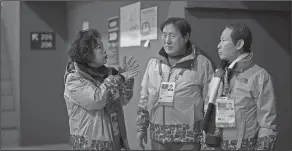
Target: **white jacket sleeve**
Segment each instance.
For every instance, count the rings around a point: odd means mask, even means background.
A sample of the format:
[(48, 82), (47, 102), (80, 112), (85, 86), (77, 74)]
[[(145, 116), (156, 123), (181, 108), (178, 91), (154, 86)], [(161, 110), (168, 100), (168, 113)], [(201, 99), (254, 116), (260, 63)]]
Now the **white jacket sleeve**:
[(153, 59), (152, 59), (149, 61), (144, 74), (141, 85), (142, 88), (140, 94), (141, 95), (137, 105), (138, 105), (137, 113), (137, 117), (136, 122), (138, 123), (136, 123), (138, 127), (138, 131), (146, 130), (148, 128), (149, 124), (149, 112), (147, 108), (149, 94), (148, 90), (149, 70), (150, 67), (152, 62), (153, 62)]
[(277, 115), (276, 110), (276, 103), (275, 94), (271, 77), (268, 73), (264, 72), (265, 73), (260, 74), (256, 80), (257, 88), (258, 92), (257, 107), (257, 120), (260, 128), (259, 129), (257, 144), (257, 150), (270, 150), (274, 149), (274, 144), (275, 146), (277, 132), (276, 131), (276, 119)]
[(114, 86), (117, 85), (116, 82), (120, 82), (119, 76), (110, 76), (104, 80), (104, 82), (98, 87), (97, 87), (92, 83), (88, 80), (84, 79), (81, 77), (74, 74), (68, 74), (65, 84), (65, 97), (68, 97), (68, 100), (70, 100), (74, 103), (79, 105), (88, 110), (96, 110), (104, 108), (108, 100), (109, 88)]

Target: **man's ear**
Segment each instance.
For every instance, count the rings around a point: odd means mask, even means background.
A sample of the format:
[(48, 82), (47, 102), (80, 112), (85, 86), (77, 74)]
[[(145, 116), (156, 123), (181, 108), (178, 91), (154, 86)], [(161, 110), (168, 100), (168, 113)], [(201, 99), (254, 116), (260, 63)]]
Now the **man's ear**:
[(238, 40), (238, 41), (236, 45), (237, 50), (239, 50), (243, 48), (244, 44), (244, 40), (242, 39)]

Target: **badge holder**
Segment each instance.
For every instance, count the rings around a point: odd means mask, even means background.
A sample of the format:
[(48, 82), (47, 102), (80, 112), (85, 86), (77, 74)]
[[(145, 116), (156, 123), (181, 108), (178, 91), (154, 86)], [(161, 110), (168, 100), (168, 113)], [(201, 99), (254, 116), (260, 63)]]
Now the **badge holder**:
[(216, 104), (216, 127), (223, 128), (230, 128), (235, 127), (235, 113), (234, 104), (234, 100), (229, 97), (221, 97), (217, 99)]
[[(163, 106), (163, 111), (166, 105), (167, 106), (173, 107), (174, 100), (175, 82), (180, 78), (181, 78), (186, 69), (184, 67), (177, 76), (175, 76), (174, 82), (163, 82), (162, 83), (164, 75), (163, 77), (162, 67), (161, 65), (162, 61), (160, 61), (158, 66), (159, 68), (159, 74), (161, 77), (161, 82), (159, 91), (158, 104), (162, 106)], [(170, 75), (169, 73), (168, 80), (169, 81)]]
[(174, 92), (175, 86), (175, 82), (162, 82), (160, 88), (159, 93), (159, 97), (158, 99), (159, 105), (166, 106), (173, 106)]

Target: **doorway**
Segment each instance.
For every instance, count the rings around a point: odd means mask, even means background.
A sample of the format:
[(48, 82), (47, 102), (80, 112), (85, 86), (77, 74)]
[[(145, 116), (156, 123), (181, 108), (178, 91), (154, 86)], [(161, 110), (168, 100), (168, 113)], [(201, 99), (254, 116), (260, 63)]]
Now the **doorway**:
[(290, 78), (291, 76), (290, 72), (291, 68), (291, 50), (290, 45), (291, 41), (290, 37), (291, 31), (291, 11), (274, 11), (258, 10), (217, 8), (213, 7), (212, 8), (202, 7), (200, 8), (187, 8), (185, 12), (186, 18), (189, 22), (191, 24), (192, 30), (191, 40), (201, 48), (205, 52), (203, 52), (212, 62), (214, 67), (219, 63), (219, 59), (217, 51), (217, 46), (219, 42), (221, 34), (227, 24), (239, 22), (239, 23), (243, 23), (249, 26), (253, 35), (253, 41), (251, 49), (254, 53), (254, 62), (266, 69), (273, 79), (277, 102), (277, 110), (278, 114), (277, 125), (278, 137), (277, 139), (276, 150), (286, 150), (291, 149), (291, 118), (291, 98), (290, 94), (291, 90), (290, 86), (291, 82)]

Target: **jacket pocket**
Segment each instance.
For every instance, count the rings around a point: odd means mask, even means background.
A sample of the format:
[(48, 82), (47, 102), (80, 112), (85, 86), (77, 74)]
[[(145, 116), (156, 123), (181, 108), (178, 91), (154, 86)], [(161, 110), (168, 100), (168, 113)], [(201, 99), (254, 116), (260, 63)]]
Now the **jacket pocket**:
[(233, 94), (232, 94), (235, 98), (235, 103), (237, 107), (237, 109), (244, 108), (249, 108), (254, 105), (253, 97), (251, 93), (251, 89), (250, 89), (249, 85), (243, 83), (238, 80), (235, 80)]
[(234, 85), (234, 93), (239, 94), (237, 95), (248, 96), (250, 97), (250, 89), (248, 85), (248, 84), (243, 83), (236, 79)]

